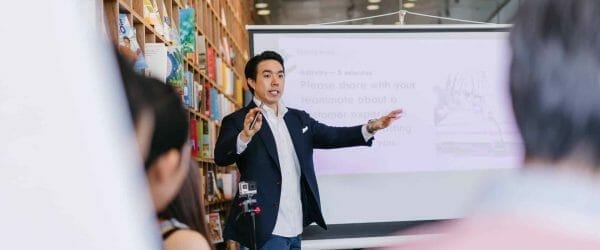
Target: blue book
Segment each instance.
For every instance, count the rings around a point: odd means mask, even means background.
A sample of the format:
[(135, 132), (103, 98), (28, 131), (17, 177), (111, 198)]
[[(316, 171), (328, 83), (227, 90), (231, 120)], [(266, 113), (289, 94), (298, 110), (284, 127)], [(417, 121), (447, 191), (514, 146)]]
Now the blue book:
[(126, 14), (119, 14), (119, 48), (121, 52), (124, 56), (129, 58), (134, 59), (134, 70), (139, 73), (143, 73), (143, 72), (148, 66), (146, 62), (142, 51), (137, 40), (136, 33), (132, 27)]

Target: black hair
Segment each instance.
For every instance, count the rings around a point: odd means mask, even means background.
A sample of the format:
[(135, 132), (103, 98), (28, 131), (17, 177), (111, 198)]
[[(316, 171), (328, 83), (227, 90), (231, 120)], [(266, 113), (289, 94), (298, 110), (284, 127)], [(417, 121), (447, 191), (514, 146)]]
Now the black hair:
[[(207, 227), (203, 199), (200, 194), (200, 178), (198, 172), (198, 165), (196, 165), (194, 161), (190, 161), (190, 165), (188, 174), (183, 183), (180, 190), (177, 195), (173, 200), (166, 208), (165, 210), (159, 213), (159, 217), (163, 219), (169, 219), (173, 218), (185, 224), (202, 235), (209, 242), (211, 242)], [(213, 245), (209, 243), (212, 249), (214, 249)]]
[[(141, 76), (135, 73), (132, 68), (121, 56), (117, 55), (118, 63), (134, 124), (138, 123), (140, 113), (145, 109), (151, 110), (154, 115), (154, 128), (149, 154), (145, 162), (146, 171), (160, 155), (171, 149), (181, 149), (188, 138), (188, 128), (189, 124), (187, 111), (183, 107), (179, 97), (174, 90), (157, 80)], [(200, 179), (198, 173), (198, 166), (191, 160), (189, 170), (177, 195), (165, 209), (157, 215), (161, 218), (166, 219), (175, 218), (199, 233), (208, 241), (213, 250), (214, 246), (210, 243), (204, 209), (203, 198), (200, 194)]]
[(145, 163), (147, 169), (159, 156), (172, 149), (181, 150), (188, 140), (189, 120), (189, 115), (185, 109), (178, 94), (170, 87), (158, 80), (150, 78), (142, 77), (141, 82), (147, 90), (151, 92), (152, 100), (151, 104), (154, 116), (154, 130), (148, 156)]
[[(260, 54), (254, 56), (248, 60), (245, 67), (245, 71), (244, 71), (246, 79), (250, 78), (251, 79), (256, 80), (258, 66), (262, 61), (269, 60), (275, 60), (280, 63), (285, 72), (284, 61), (282, 56), (276, 52), (272, 51), (265, 51)], [(248, 87), (251, 93), (254, 94), (254, 90), (250, 85)]]
[(524, 141), (526, 158), (539, 159), (555, 162), (574, 156), (595, 165), (600, 161), (600, 85), (600, 0), (526, 0), (522, 5), (518, 13), (511, 33), (512, 59), (510, 71), (510, 91), (516, 120)]
[(139, 77), (133, 70), (133, 65), (127, 62), (124, 57), (117, 53), (116, 53), (117, 62), (122, 79), (123, 85), (127, 99), (129, 105), (128, 106), (132, 119), (134, 125), (137, 125), (140, 113), (145, 110), (152, 111), (151, 106), (151, 101), (150, 94), (146, 88), (139, 82)]
[(133, 71), (132, 66), (125, 61), (122, 56), (117, 55), (119, 68), (122, 78), (125, 91), (128, 101), (130, 113), (134, 124), (138, 123), (139, 116), (142, 111), (147, 110), (151, 111), (154, 116), (154, 129), (148, 156), (145, 160), (145, 164), (146, 170), (161, 155), (171, 149), (181, 150), (188, 139), (188, 131), (189, 125), (188, 114), (182, 104), (181, 100), (177, 94), (173, 89), (157, 79), (145, 77), (138, 74)]

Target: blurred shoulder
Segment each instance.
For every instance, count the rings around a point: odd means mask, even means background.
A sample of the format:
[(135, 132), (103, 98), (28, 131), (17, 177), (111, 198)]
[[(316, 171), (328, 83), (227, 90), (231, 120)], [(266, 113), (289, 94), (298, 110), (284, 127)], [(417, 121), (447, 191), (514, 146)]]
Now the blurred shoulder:
[(185, 230), (179, 230), (171, 235), (164, 243), (165, 250), (210, 250), (211, 248), (206, 238), (196, 231), (183, 229)]

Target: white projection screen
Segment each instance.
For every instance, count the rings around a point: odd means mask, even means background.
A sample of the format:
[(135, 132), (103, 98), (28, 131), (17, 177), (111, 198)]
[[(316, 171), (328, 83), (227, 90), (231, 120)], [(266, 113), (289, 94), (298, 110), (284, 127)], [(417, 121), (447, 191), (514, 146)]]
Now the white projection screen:
[(394, 109), (403, 108), (404, 115), (389, 128), (376, 134), (373, 146), (315, 151), (315, 163), (325, 221), (329, 224), (408, 222), (460, 218), (471, 200), (479, 194), (492, 179), (515, 171), (522, 161), (522, 143), (512, 115), (507, 82), (510, 57), (508, 42), (509, 26), (481, 25), (455, 26), (382, 26), (249, 26), (251, 55), (267, 50), (277, 51), (284, 56), (286, 80), (283, 102), (286, 106), (305, 110), (314, 118), (328, 125), (343, 126), (363, 124)]

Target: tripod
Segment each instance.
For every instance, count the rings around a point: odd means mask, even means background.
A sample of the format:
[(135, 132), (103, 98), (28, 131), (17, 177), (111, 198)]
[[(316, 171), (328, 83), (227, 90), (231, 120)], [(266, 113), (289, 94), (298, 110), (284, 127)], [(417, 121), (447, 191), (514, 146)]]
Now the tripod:
[(247, 194), (245, 195), (241, 195), (241, 197), (245, 199), (244, 200), (243, 202), (239, 204), (242, 208), (242, 211), (237, 217), (238, 220), (241, 215), (246, 215), (246, 214), (250, 215), (251, 219), (249, 223), (250, 225), (252, 237), (251, 238), (250, 250), (257, 250), (256, 232), (255, 223), (255, 216), (261, 212), (260, 207), (256, 206), (255, 206), (257, 202), (253, 197), (254, 194)]

